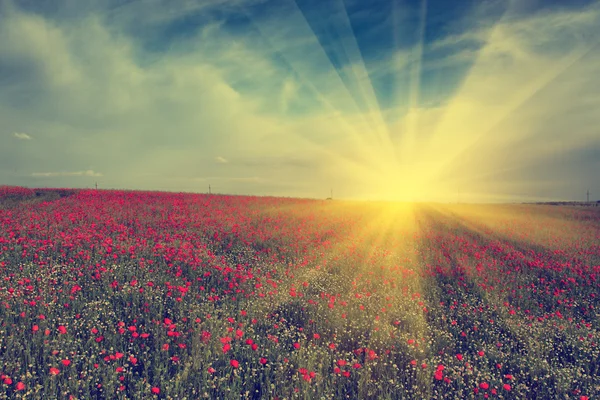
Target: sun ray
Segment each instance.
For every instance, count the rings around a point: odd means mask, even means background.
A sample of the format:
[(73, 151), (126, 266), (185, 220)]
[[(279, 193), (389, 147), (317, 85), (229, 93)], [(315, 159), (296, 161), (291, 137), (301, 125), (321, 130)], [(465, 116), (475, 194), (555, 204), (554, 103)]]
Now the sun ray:
[(401, 146), (400, 158), (403, 164), (411, 165), (416, 149), (416, 143), (418, 132), (418, 115), (414, 110), (419, 107), (420, 84), (421, 76), (421, 69), (426, 26), (427, 6), (427, 0), (422, 0), (419, 15), (419, 22), (418, 41), (412, 52), (412, 58), (410, 74), (408, 112), (406, 115), (407, 121), (407, 130), (403, 133), (400, 148)]
[(303, 71), (303, 66), (298, 64), (297, 60), (289, 46), (277, 45), (275, 41), (271, 39), (278, 33), (271, 30), (266, 26), (253, 20), (247, 10), (241, 8), (257, 30), (267, 45), (277, 53), (301, 84), (305, 85), (316, 97), (318, 101), (333, 113), (334, 117), (344, 128), (355, 142), (356, 146), (369, 154), (369, 159), (377, 160), (379, 150), (373, 147), (373, 142), (359, 132), (372, 131), (360, 127), (361, 121), (368, 125), (367, 119), (362, 112), (359, 105), (347, 86), (336, 67), (331, 62), (314, 31), (311, 27), (302, 11), (298, 6), (295, 1), (291, 0), (287, 4), (291, 6), (293, 11), (289, 12), (289, 17), (293, 19), (293, 25), (304, 32), (310, 32), (311, 38), (311, 55), (313, 63), (321, 65), (327, 65), (335, 82), (347, 95), (343, 101), (350, 101), (356, 106), (358, 121), (349, 121), (342, 111), (334, 103), (340, 99), (331, 99), (320, 90), (310, 78), (312, 74), (308, 71)]
[[(441, 173), (455, 160), (468, 153), (473, 146), (536, 94), (592, 50), (595, 44), (576, 47), (558, 59), (546, 57), (547, 63), (533, 58), (522, 46), (516, 37), (508, 31), (507, 25), (510, 18), (509, 9), (495, 25), (486, 43), (480, 50), (476, 60), (461, 87), (446, 107), (444, 113), (427, 146), (423, 149), (422, 154), (425, 159), (429, 160), (432, 168), (423, 178), (434, 183)], [(502, 46), (510, 46), (515, 58), (513, 68), (519, 69), (519, 75), (511, 75), (510, 79), (521, 89), (515, 92), (509, 92), (498, 82), (492, 88), (490, 79), (498, 80), (498, 77), (490, 76), (490, 60)], [(485, 90), (494, 89), (503, 100), (494, 97)], [(515, 140), (508, 132), (505, 140)], [(468, 120), (468, 127), (464, 124)]]
[(367, 109), (367, 117), (371, 122), (375, 136), (378, 140), (381, 149), (381, 153), (389, 160), (395, 160), (394, 148), (391, 141), (387, 124), (384, 120), (375, 91), (355, 36), (347, 10), (343, 0), (336, 2), (339, 6), (345, 32), (340, 32), (342, 46), (340, 49), (345, 55), (350, 62), (351, 71), (362, 99), (366, 103)]
[[(364, 111), (361, 107), (356, 97), (349, 86), (340, 70), (334, 66), (315, 32), (308, 22), (307, 17), (297, 4), (296, 0), (291, 0), (291, 3), (296, 6), (296, 10), (299, 12), (295, 14), (302, 16), (303, 24), (309, 29), (319, 47), (318, 51), (328, 62), (335, 74), (334, 77), (344, 88), (349, 98), (357, 108), (364, 123), (368, 125), (371, 123), (369, 116), (362, 113)], [(343, 48), (340, 49), (334, 46), (331, 50), (337, 55), (350, 61), (347, 52), (345, 52)], [(348, 22), (346, 32), (341, 32), (341, 37), (344, 38), (349, 34), (353, 39), (354, 37), (351, 27)], [(344, 6), (342, 3), (342, 8), (344, 15), (346, 15)], [(335, 30), (335, 25), (329, 27), (330, 30)], [(330, 20), (328, 20), (324, 23), (331, 24)]]
[[(598, 44), (598, 42), (584, 48), (575, 50), (561, 60), (552, 68), (539, 75), (539, 77), (528, 84), (520, 91), (515, 96), (506, 106), (506, 107), (491, 119), (480, 132), (475, 133), (458, 148), (456, 148), (455, 152), (445, 157), (440, 166), (440, 170), (447, 167), (453, 162), (471, 152), (482, 138), (506, 119), (520, 107), (530, 99), (556, 79), (559, 75), (567, 70), (592, 51)], [(517, 138), (508, 134), (505, 140), (513, 141)]]

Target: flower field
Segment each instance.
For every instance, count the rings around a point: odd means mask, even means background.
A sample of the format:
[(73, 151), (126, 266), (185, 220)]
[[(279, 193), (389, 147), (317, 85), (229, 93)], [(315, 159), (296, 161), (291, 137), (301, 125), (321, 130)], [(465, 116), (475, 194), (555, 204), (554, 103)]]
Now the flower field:
[(600, 398), (600, 210), (593, 209), (529, 205), (419, 205), (129, 191), (0, 188), (0, 398), (57, 399), (263, 399), (484, 399), (589, 399)]

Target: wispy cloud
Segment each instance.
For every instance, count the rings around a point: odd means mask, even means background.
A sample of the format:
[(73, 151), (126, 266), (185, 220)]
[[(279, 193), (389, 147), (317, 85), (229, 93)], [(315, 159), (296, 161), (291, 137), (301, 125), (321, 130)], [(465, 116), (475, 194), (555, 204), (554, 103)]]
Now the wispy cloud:
[(32, 137), (26, 133), (18, 132), (14, 132), (13, 135), (16, 139), (23, 140), (32, 140)]
[(287, 79), (284, 83), (281, 92), (281, 110), (284, 114), (288, 112), (290, 102), (293, 100), (297, 93), (298, 88), (296, 82), (292, 79)]
[(87, 170), (83, 171), (65, 172), (66, 171), (58, 172), (35, 172), (30, 175), (33, 177), (74, 177), (78, 176), (93, 177), (99, 177), (104, 176), (100, 173), (96, 172), (92, 170)]
[(221, 164), (225, 164), (229, 162), (227, 159), (221, 156), (217, 156), (215, 159), (216, 162)]
[(225, 180), (232, 182), (255, 183), (261, 183), (265, 180), (259, 177), (253, 176), (251, 177), (236, 177), (228, 178)]

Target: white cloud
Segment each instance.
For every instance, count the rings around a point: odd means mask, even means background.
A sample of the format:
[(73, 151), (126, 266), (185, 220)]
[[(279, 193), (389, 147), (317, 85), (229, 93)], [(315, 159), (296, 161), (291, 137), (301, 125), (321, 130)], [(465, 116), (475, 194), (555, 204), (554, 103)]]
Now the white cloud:
[(32, 140), (32, 137), (29, 135), (25, 133), (18, 132), (14, 132), (13, 135), (16, 139), (23, 140)]
[(221, 156), (217, 156), (215, 159), (216, 162), (219, 163), (224, 164), (229, 162), (228, 160)]
[(36, 177), (73, 177), (78, 176), (95, 177), (99, 177), (104, 176), (100, 173), (96, 172), (92, 170), (84, 170), (86, 171), (64, 172), (35, 172), (30, 175)]

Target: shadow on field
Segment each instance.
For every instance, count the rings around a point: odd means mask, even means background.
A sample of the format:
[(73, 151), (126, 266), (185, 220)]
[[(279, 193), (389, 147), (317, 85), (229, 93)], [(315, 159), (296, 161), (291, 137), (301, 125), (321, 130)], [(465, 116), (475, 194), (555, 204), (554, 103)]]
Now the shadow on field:
[[(535, 250), (544, 255), (548, 251), (530, 244), (512, 240), (479, 224), (468, 221), (444, 208), (430, 208), (422, 210), (420, 218), (423, 229), (421, 259), (424, 269), (424, 284), (430, 302), (440, 304), (427, 312), (427, 321), (431, 335), (429, 352), (452, 355), (459, 354), (484, 376), (501, 376), (511, 374), (525, 377), (521, 382), (527, 389), (527, 398), (557, 398), (566, 393), (571, 393), (581, 384), (564, 378), (572, 373), (583, 359), (594, 365), (593, 355), (586, 354), (576, 335), (564, 330), (568, 317), (578, 320), (592, 317), (587, 313), (582, 313), (580, 308), (569, 308), (557, 302), (556, 291), (548, 291), (543, 282), (551, 282), (550, 288), (560, 288), (561, 272), (545, 268), (532, 267), (528, 264)], [(466, 372), (452, 382), (456, 393), (465, 393), (478, 385), (478, 381)], [(594, 377), (598, 368), (592, 367), (586, 373)]]
[(77, 190), (73, 189), (31, 189), (26, 191), (22, 191), (19, 193), (11, 193), (0, 195), (0, 209), (9, 209), (32, 205), (44, 202), (49, 202), (56, 201), (63, 198), (69, 197), (77, 193)]

